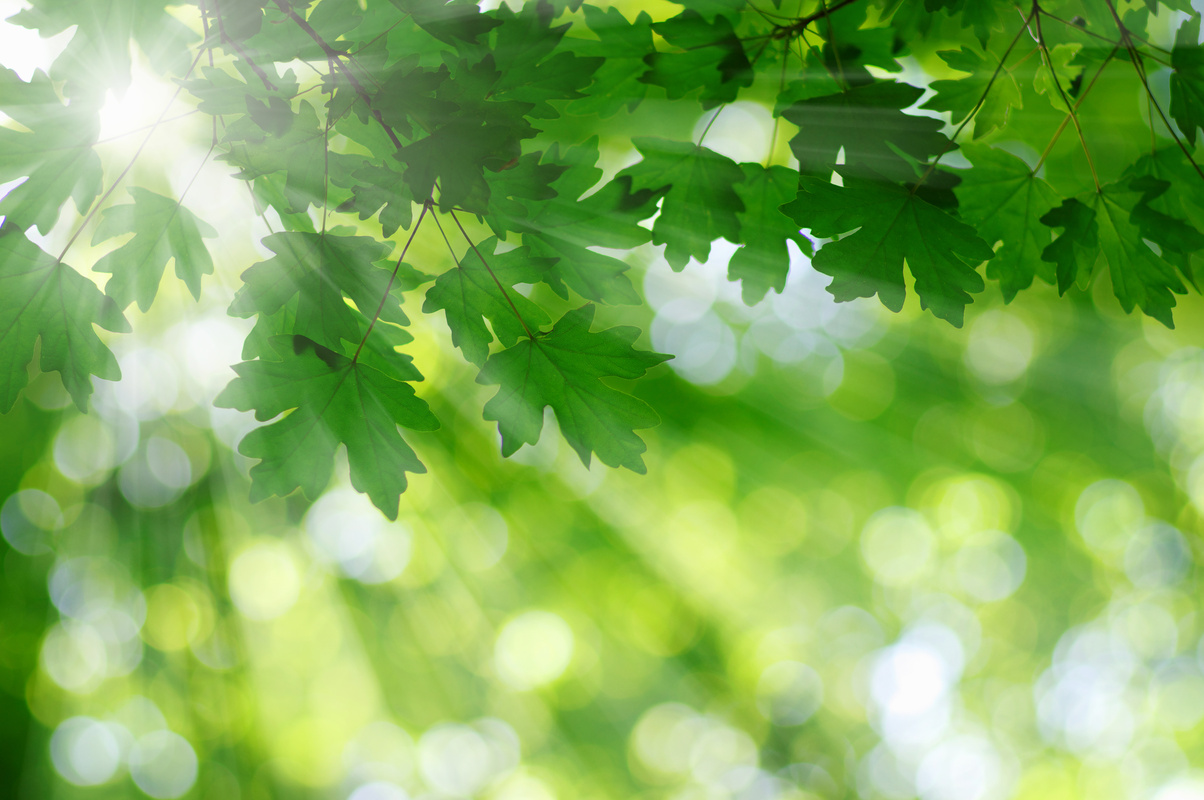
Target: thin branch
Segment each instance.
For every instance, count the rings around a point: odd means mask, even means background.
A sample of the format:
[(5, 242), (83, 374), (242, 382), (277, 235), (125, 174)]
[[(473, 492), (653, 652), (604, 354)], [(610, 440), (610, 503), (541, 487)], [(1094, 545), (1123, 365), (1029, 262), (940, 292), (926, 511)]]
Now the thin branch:
[(348, 53), (338, 50), (325, 41), (319, 33), (282, 0), (274, 0), (276, 6), (299, 26), (323, 51), (333, 62), (365, 103), (376, 120), (383, 128), (396, 148), (400, 150), (404, 147), (399, 138), (393, 130), (384, 120), (381, 114), (372, 104), (372, 99), (362, 84), (342, 60)]
[[(529, 338), (534, 339), (534, 334), (522, 316), (513, 300), (469, 235), (453, 210), (450, 215), (470, 247), (491, 277), (523, 328)], [(436, 217), (437, 225), (439, 219)]]
[[(181, 84), (164, 107), (156, 121), (152, 126), (130, 161), (105, 192), (92, 204), (91, 208), (70, 237), (58, 256), (57, 261), (61, 262), (70, 248), (79, 237), (107, 199), (111, 196), (117, 187), (131, 170), (154, 134), (183, 89)], [(203, 55), (203, 51), (198, 51), (196, 56), (183, 78), (188, 79)]]
[[(322, 225), (321, 230), (324, 236), (327, 225), (329, 187), (329, 157), (330, 153), (329, 142), (329, 136), (332, 120), (331, 107), (334, 97), (334, 88), (332, 83), (330, 100), (326, 104), (323, 150), (324, 163)], [(334, 71), (333, 60), (328, 60), (331, 75)]]
[[(1071, 120), (1071, 114), (1066, 114), (1055, 133), (1041, 155), (1037, 163), (1032, 169), (1030, 174), (1036, 174), (1047, 159), (1057, 141)], [(1092, 89), (1105, 69), (1120, 49), (1117, 45), (1107, 56), (1091, 80), (1081, 92), (1075, 104), (1075, 110), (1081, 105)]]
[(857, 1), (858, 0), (841, 0), (830, 7), (821, 0), (821, 10), (799, 18), (790, 25), (783, 25), (775, 26), (774, 38), (793, 37), (815, 22), (828, 16)]
[(227, 35), (222, 18), (219, 0), (214, 0), (219, 35), (223, 43), (233, 48), (259, 78), (267, 89), (278, 92), (278, 87), (271, 81), (264, 70), (258, 66), (248, 53), (244, 50), (240, 44)]
[(391, 274), (381, 299), (364, 335), (351, 358), (352, 363), (356, 363), (361, 352), (375, 325), (382, 314), (384, 305), (390, 294), (392, 286), (395, 281), (397, 274), (409, 248), (414, 239), (425, 216), (432, 206), (432, 202), (429, 198), (423, 205), (420, 215), (414, 225)]
[(1038, 0), (1033, 0), (1032, 9), (1029, 17), (1035, 22), (1037, 42), (1042, 54), (1043, 60), (1049, 70), (1055, 86), (1069, 113), (1079, 138), (1091, 172), (1097, 193), (1102, 191), (1097, 172), (1083, 132), (1073, 105), (1064, 90), (1054, 68), (1052, 59), (1044, 38), (1041, 25), (1041, 14)]
[(950, 138), (950, 147), (935, 157), (929, 164), (924, 172), (911, 188), (911, 194), (914, 195), (921, 185), (928, 179), (939, 163), (944, 154), (953, 150), (952, 146), (962, 132), (974, 118), (985, 102), (999, 74), (1003, 71), (1008, 58), (1026, 30), (1029, 23), (1036, 12), (1035, 3), (1033, 8), (1000, 58), (998, 63), (982, 93), (969, 113), (955, 130)]
[[(1204, 180), (1204, 171), (1196, 161), (1192, 153), (1177, 133), (1155, 97), (1149, 84), (1146, 72), (1139, 53), (1133, 44), (1130, 32), (1120, 19), (1112, 0), (1105, 0), (1121, 34), (1122, 42), (1130, 54), (1130, 59), (1152, 105), (1157, 111), (1172, 137), (1201, 179)], [(1150, 119), (1151, 133), (1153, 133), (1153, 118)]]

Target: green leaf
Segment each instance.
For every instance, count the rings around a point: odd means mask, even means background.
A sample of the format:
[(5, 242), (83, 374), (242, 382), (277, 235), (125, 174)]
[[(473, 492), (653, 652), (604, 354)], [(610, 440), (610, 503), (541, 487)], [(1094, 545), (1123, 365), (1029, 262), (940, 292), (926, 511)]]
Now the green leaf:
[(1172, 293), (1185, 294), (1186, 289), (1173, 266), (1144, 241), (1139, 227), (1131, 217), (1147, 193), (1124, 183), (1115, 183), (1106, 186), (1091, 198), (1090, 204), (1096, 213), (1100, 249), (1108, 265), (1114, 293), (1127, 313), (1136, 306), (1169, 328), (1174, 328), (1171, 310), (1176, 304)]
[(1065, 230), (1043, 253), (1043, 259), (1057, 263), (1059, 288), (1062, 292), (1074, 282), (1084, 287), (1090, 280), (1098, 254), (1108, 266), (1114, 293), (1127, 313), (1137, 307), (1170, 328), (1174, 328), (1171, 310), (1176, 304), (1172, 293), (1183, 294), (1187, 291), (1174, 265), (1145, 241), (1147, 232), (1175, 246), (1197, 249), (1204, 243), (1204, 235), (1177, 220), (1162, 220), (1147, 205), (1165, 190), (1159, 182), (1141, 178), (1105, 185), (1100, 192), (1091, 192), (1084, 202), (1071, 198), (1042, 219), (1045, 224)]
[(344, 301), (344, 296), (351, 299), (362, 314), (373, 315), (384, 297), (379, 318), (398, 324), (409, 324), (395, 295), (389, 292), (391, 273), (374, 265), (391, 251), (391, 244), (382, 244), (369, 237), (297, 232), (267, 235), (262, 243), (277, 255), (256, 264), (242, 274), (244, 285), (237, 293), (230, 307), (230, 314), (241, 317), (276, 314), (294, 295), (299, 297), (293, 331), (337, 352), (343, 348), (342, 341), (358, 342), (361, 336), (357, 313)]
[(59, 99), (50, 80), (44, 73), (36, 72), (29, 83), (24, 82), (11, 70), (0, 67), (0, 110), (31, 130), (22, 132), (0, 125), (0, 183), (27, 178), (0, 200), (0, 215), (19, 228), (37, 227), (43, 234), (48, 233), (58, 219), (61, 207), (70, 197), (82, 214), (100, 193), (103, 174), (100, 160), (92, 148), (98, 133), (98, 123), (95, 110), (79, 103), (63, 104)]
[(537, 119), (557, 119), (561, 116), (560, 109), (551, 105), (552, 101), (573, 100), (585, 97), (581, 90), (591, 83), (593, 75), (606, 60), (602, 55), (583, 56), (568, 50), (554, 51), (571, 24), (551, 27), (551, 8), (545, 1), (524, 4), (517, 13), (504, 4), (494, 12), (501, 23), (491, 34), (493, 42), (489, 52), (501, 73), (492, 93), (494, 99), (531, 104), (528, 116)]
[(789, 141), (801, 173), (827, 179), (836, 167), (839, 150), (844, 149), (843, 173), (882, 175), (891, 180), (913, 180), (916, 176), (912, 163), (925, 161), (950, 149), (951, 143), (940, 131), (944, 124), (941, 120), (902, 113), (922, 96), (924, 90), (902, 83), (879, 82), (851, 88), (846, 92), (801, 100), (782, 111), (782, 116), (799, 127), (799, 133)]
[(420, 27), (439, 40), (454, 45), (460, 42), (476, 42), (478, 38), (500, 24), (497, 20), (481, 13), (477, 3), (466, 0), (390, 0), (394, 6), (411, 16)]
[(925, 0), (925, 8), (930, 13), (943, 9), (951, 16), (959, 16), (963, 26), (972, 27), (980, 43), (985, 47), (992, 31), (1000, 27), (999, 9), (994, 3), (977, 0)]
[(817, 237), (831, 238), (859, 227), (858, 231), (821, 247), (812, 262), (814, 268), (834, 278), (828, 289), (839, 302), (877, 294), (884, 305), (898, 312), (905, 298), (903, 267), (905, 261), (915, 281), (915, 289), (924, 307), (960, 328), (966, 305), (973, 301), (969, 293), (982, 291), (984, 283), (974, 266), (994, 256), (991, 247), (974, 233), (974, 229), (913, 194), (907, 189), (846, 174), (843, 188), (814, 178), (803, 177), (798, 197), (781, 209)]
[[(652, 234), (638, 222), (654, 214), (656, 196), (650, 189), (632, 193), (630, 179), (622, 178), (609, 182), (593, 193), (585, 195), (602, 177), (603, 171), (595, 166), (599, 156), (598, 141), (596, 137), (583, 144), (569, 148), (562, 154), (555, 144), (546, 154), (536, 175), (559, 174), (547, 186), (551, 196), (528, 197), (512, 204), (492, 200), (490, 222), (498, 232), (510, 230), (522, 233), (524, 243), (530, 246), (533, 255), (555, 259), (555, 264), (543, 279), (564, 298), (569, 287), (586, 299), (607, 303), (632, 304), (640, 302), (639, 296), (625, 274), (630, 265), (616, 257), (588, 249), (592, 246), (626, 249), (648, 242)], [(491, 180), (491, 186), (497, 185), (510, 170)], [(503, 189), (513, 196), (514, 189)]]
[(1000, 70), (992, 84), (992, 78), (999, 63), (993, 56), (989, 59), (982, 53), (969, 47), (956, 51), (942, 51), (937, 54), (953, 69), (970, 74), (964, 78), (934, 81), (929, 87), (937, 93), (922, 106), (937, 111), (949, 111), (954, 125), (959, 124), (971, 114), (982, 98), (982, 105), (975, 116), (973, 124), (973, 138), (978, 138), (1006, 125), (1010, 109), (1022, 107), (1020, 88), (1014, 76), (1008, 70)]
[(586, 4), (583, 11), (588, 26), (598, 37), (598, 41), (580, 40), (568, 40), (575, 51), (581, 55), (603, 57), (603, 62), (593, 74), (593, 82), (587, 89), (586, 96), (573, 101), (567, 108), (571, 113), (583, 115), (596, 114), (603, 118), (612, 116), (625, 106), (631, 112), (644, 100), (649, 85), (641, 79), (648, 69), (643, 56), (653, 51), (652, 18), (642, 10), (630, 24), (617, 8), (611, 6), (605, 10)]
[(1204, 123), (1204, 50), (1199, 45), (1201, 17), (1197, 14), (1187, 21), (1179, 28), (1171, 56), (1172, 73), (1170, 77), (1171, 102), (1170, 113), (1190, 144), (1195, 145), (1198, 130)]
[[(492, 337), (482, 318), (488, 319), (494, 333), (503, 346), (511, 346), (526, 332), (523, 322), (533, 331), (551, 320), (543, 310), (514, 289), (515, 284), (540, 282), (553, 260), (546, 258), (532, 258), (529, 248), (519, 248), (500, 253), (495, 252), (499, 241), (492, 236), (467, 252), (456, 267), (441, 275), (427, 293), (423, 308), (424, 314), (443, 310), (452, 335), (453, 344), (461, 349), (466, 359), (479, 366), (485, 363)], [(486, 255), (487, 265), (477, 254)]]
[(728, 274), (730, 279), (742, 281), (742, 295), (745, 303), (751, 305), (760, 301), (770, 289), (780, 293), (784, 288), (789, 266), (788, 242), (793, 241), (807, 256), (812, 254), (811, 242), (802, 236), (796, 223), (780, 211), (780, 207), (794, 199), (798, 191), (798, 173), (781, 166), (764, 167), (755, 163), (742, 163), (745, 181), (734, 186), (746, 209), (739, 214), (741, 226), (740, 241), (742, 247), (734, 253), (729, 263)]
[(653, 29), (679, 51), (650, 53), (644, 59), (650, 68), (640, 79), (646, 83), (663, 87), (670, 99), (678, 99), (701, 87), (700, 101), (705, 109), (735, 100), (741, 87), (751, 86), (753, 79), (752, 69), (741, 42), (728, 19), (720, 15), (708, 21), (696, 11), (686, 10), (676, 17), (652, 25)]
[(1072, 66), (1072, 61), (1082, 52), (1082, 45), (1078, 43), (1065, 43), (1049, 48), (1049, 59), (1053, 67), (1053, 73), (1043, 59), (1038, 66), (1034, 80), (1034, 90), (1039, 94), (1043, 94), (1057, 111), (1064, 113), (1068, 110), (1063, 98), (1063, 93), (1070, 95), (1071, 84), (1083, 70), (1083, 66)]
[(261, 460), (251, 470), (253, 502), (273, 495), (286, 496), (299, 487), (310, 500), (316, 499), (329, 481), (338, 445), (346, 446), (352, 484), (391, 519), (396, 519), (400, 494), (407, 488), (406, 472), (425, 473), (425, 468), (398, 430), (398, 425), (423, 432), (438, 429), (438, 421), (408, 383), (401, 382), (372, 367), (353, 361), (302, 336), (280, 336), (272, 341), (278, 360), (247, 361), (232, 367), (238, 375), (214, 402), (219, 407), (253, 411), (261, 422), (285, 414), (278, 421), (251, 431), (238, 446), (240, 454)]
[(412, 222), (414, 197), (399, 173), (385, 166), (366, 165), (350, 175), (355, 180), (351, 185), (352, 197), (340, 204), (336, 210), (342, 212), (356, 211), (360, 219), (367, 219), (380, 210), (379, 220), (384, 237), (391, 237), (399, 228), (408, 229)]
[(1041, 223), (1055, 229), (1060, 228), (1063, 232), (1042, 250), (1042, 260), (1056, 265), (1056, 276), (1059, 293), (1063, 294), (1076, 283), (1084, 288), (1089, 282), (1097, 255), (1099, 230), (1094, 209), (1071, 197), (1040, 218)]
[(66, 388), (81, 411), (86, 411), (88, 398), (92, 391), (91, 375), (114, 381), (120, 379), (120, 369), (112, 353), (95, 333), (93, 324), (113, 332), (128, 332), (130, 328), (120, 309), (89, 280), (36, 246), (12, 223), (0, 225), (0, 414), (10, 411), (28, 380), (26, 367), (33, 358), (36, 344), (40, 341), (40, 368), (44, 371), (58, 371)]
[(734, 187), (744, 180), (744, 173), (734, 161), (707, 148), (685, 142), (676, 142), (653, 137), (636, 137), (632, 142), (644, 159), (621, 172), (620, 177), (630, 178), (632, 189), (664, 193), (661, 209), (652, 229), (653, 244), (666, 244), (665, 257), (673, 269), (680, 271), (691, 257), (704, 262), (709, 255), (711, 242), (722, 237), (733, 243), (740, 241), (740, 224), (738, 215), (745, 207)]
[(1044, 267), (1041, 254), (1051, 239), (1051, 230), (1041, 219), (1061, 201), (1057, 194), (1043, 178), (1036, 177), (1023, 160), (1003, 150), (976, 144), (962, 146), (962, 152), (973, 164), (973, 168), (962, 172), (963, 180), (956, 190), (960, 216), (974, 227), (979, 235), (989, 244), (1000, 243), (995, 256), (987, 264), (987, 277), (999, 281), (1005, 302), (1010, 302), (1020, 290), (1028, 288), (1037, 274), (1052, 284), (1056, 279), (1053, 271)]
[(227, 127), (226, 139), (231, 143), (231, 149), (219, 158), (241, 168), (238, 177), (248, 180), (277, 172), (285, 172), (283, 192), (290, 212), (302, 215), (311, 203), (320, 207), (324, 200), (337, 203), (344, 199), (333, 197), (329, 185), (346, 186), (355, 182), (349, 176), (365, 163), (362, 157), (326, 151), (326, 138), (323, 126), (319, 124), (317, 114), (309, 103), (302, 101), (292, 123), (284, 136), (268, 135), (247, 116)]
[(174, 259), (176, 276), (184, 281), (194, 298), (199, 299), (202, 276), (213, 273), (213, 263), (202, 239), (217, 237), (217, 231), (174, 200), (138, 187), (128, 189), (135, 203), (105, 208), (92, 238), (92, 244), (127, 233), (135, 233), (133, 238), (98, 261), (92, 270), (113, 275), (105, 287), (105, 293), (123, 308), (136, 300), (143, 312), (149, 309), (156, 295), (168, 261)]
[(122, 95), (131, 82), (130, 42), (135, 40), (152, 67), (157, 72), (182, 74), (190, 65), (192, 44), (200, 38), (191, 29), (166, 11), (167, 0), (111, 0), (101, 3), (81, 3), (76, 0), (31, 0), (30, 7), (8, 18), (7, 22), (38, 30), (42, 37), (51, 37), (75, 27), (70, 41), (51, 66), (50, 77), (57, 81), (65, 81), (64, 92), (67, 97), (91, 103), (110, 89)]
[(623, 326), (591, 333), (594, 306), (587, 305), (566, 314), (549, 333), (519, 341), (515, 346), (491, 355), (476, 380), (483, 384), (501, 384), (498, 393), (485, 405), (484, 418), (498, 422), (504, 456), (509, 456), (524, 444), (537, 443), (543, 426), (543, 408), (552, 407), (563, 435), (588, 467), (592, 452), (604, 463), (613, 467), (624, 466), (640, 474), (646, 471), (642, 457), (647, 445), (633, 431), (658, 425), (659, 418), (647, 404), (600, 381), (603, 377), (637, 378), (672, 356), (633, 349), (632, 344), (639, 334), (638, 328)]
[(277, 89), (267, 88), (244, 60), (236, 60), (233, 65), (243, 80), (221, 69), (205, 66), (198, 68), (203, 77), (179, 81), (180, 85), (199, 100), (197, 109), (214, 116), (246, 113), (248, 98), (269, 102), (273, 99), (282, 100), (290, 99), (298, 93), (299, 89), (293, 70), (286, 70), (281, 76), (273, 64), (261, 66)]

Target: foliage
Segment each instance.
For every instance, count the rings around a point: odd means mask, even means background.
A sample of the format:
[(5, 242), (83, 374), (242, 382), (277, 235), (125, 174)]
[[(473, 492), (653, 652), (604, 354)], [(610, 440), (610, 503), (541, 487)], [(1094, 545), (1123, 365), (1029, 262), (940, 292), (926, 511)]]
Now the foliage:
[[(6, 574), (0, 620), (0, 774), (23, 772), (25, 796), (121, 796), (131, 782), (151, 797), (444, 796), (840, 795), (1002, 798), (1010, 791), (1177, 796), (1204, 711), (1192, 539), (1202, 501), (1198, 351), (1197, 260), (1204, 242), (1204, 175), (1196, 149), (1204, 116), (1200, 13), (1186, 0), (823, 0), (599, 5), (573, 0), (481, 5), (459, 0), (31, 0), (5, 23), (57, 39), (63, 49), (44, 72), (0, 68), (0, 523)], [(111, 114), (145, 91), (147, 70), (171, 84), (143, 127)]]
[[(363, 341), (378, 320), (403, 325), (400, 256), (391, 275), (377, 266), (386, 252), (377, 240), (448, 222), (466, 243), (426, 295), (424, 313), (442, 312), (466, 358), (484, 370), (495, 337), (500, 364), (556, 334), (556, 319), (581, 301), (636, 304), (622, 261), (595, 248), (631, 248), (651, 238), (675, 270), (708, 258), (717, 239), (741, 245), (728, 270), (751, 303), (783, 288), (791, 261), (787, 242), (810, 254), (810, 236), (831, 240), (814, 261), (838, 301), (876, 295), (893, 311), (905, 303), (905, 265), (922, 306), (957, 326), (989, 276), (1009, 300), (1039, 277), (1066, 292), (1106, 271), (1119, 303), (1171, 325), (1175, 297), (1192, 285), (1192, 261), (1204, 243), (1194, 199), (1204, 178), (1191, 153), (1199, 123), (1198, 16), (1184, 3), (1094, 3), (1084, 17), (1078, 0), (1038, 3), (1009, 14), (1009, 4), (835, 2), (792, 17), (745, 3), (692, 3), (663, 21), (546, 0), (489, 11), (431, 0), (361, 4), (348, 0), (200, 3), (195, 10), (191, 65), (163, 50), (191, 35), (159, 2), (130, 1), (126, 28), (45, 0), (10, 19), (49, 36), (78, 21), (78, 31), (47, 74), (0, 73), (0, 105), (22, 129), (2, 128), (4, 177), (26, 179), (0, 203), (6, 237), (23, 238), (28, 227), (48, 234), (71, 196), (95, 245), (131, 230), (136, 237), (94, 262), (112, 302), (149, 309), (168, 259), (195, 297), (212, 266), (202, 238), (215, 233), (178, 201), (135, 186), (132, 205), (105, 205), (129, 170), (111, 176), (103, 194), (96, 146), (97, 81), (124, 88), (132, 62), (122, 53), (129, 36), (215, 119), (211, 153), (232, 165), (286, 230), (263, 240), (278, 256), (250, 267), (230, 312), (259, 318), (254, 337), (302, 336), (357, 363), (364, 352), (394, 356)], [(598, 140), (576, 141), (584, 127), (600, 133), (643, 103), (699, 104), (717, 115), (741, 96), (774, 105), (774, 126), (764, 163), (739, 163), (697, 140), (636, 136), (637, 162), (600, 184)], [(586, 414), (613, 420), (590, 446), (568, 433), (585, 461), (594, 447), (631, 451), (632, 428), (608, 413), (601, 395), (580, 395)], [(1135, 102), (1145, 109), (1151, 145), (1142, 156), (1127, 124), (1117, 131), (1092, 122), (1113, 105)], [(26, 334), (12, 353), (7, 385), (19, 385), (37, 337)], [(560, 389), (542, 384), (512, 398), (519, 416), (539, 416), (537, 398)], [(940, 76), (925, 88), (897, 77), (907, 58)], [(19, 275), (32, 242), (5, 247), (4, 275)], [(1148, 72), (1170, 66), (1170, 103), (1150, 86)], [(78, 363), (100, 377), (112, 376), (111, 360), (99, 354)], [(316, 75), (308, 84), (278, 64), (307, 60)], [(497, 240), (475, 242), (464, 225), (476, 216)], [(513, 437), (501, 421), (505, 453), (538, 434)], [(1178, 151), (1184, 157), (1173, 175), (1153, 171)], [(583, 348), (604, 347), (607, 333), (586, 331)], [(352, 236), (332, 224), (354, 213), (359, 221)], [(561, 299), (519, 291), (531, 284), (545, 284)], [(280, 358), (270, 345), (247, 350), (266, 362)], [(317, 423), (335, 431), (349, 422), (320, 415)], [(790, 130), (788, 157), (778, 149), (778, 130)], [(389, 493), (374, 496), (388, 514), (398, 500)], [(261, 458), (284, 457), (257, 437)], [(254, 391), (275, 392), (268, 370)], [(68, 315), (100, 321), (82, 305)], [(911, 109), (948, 113), (949, 124)]]

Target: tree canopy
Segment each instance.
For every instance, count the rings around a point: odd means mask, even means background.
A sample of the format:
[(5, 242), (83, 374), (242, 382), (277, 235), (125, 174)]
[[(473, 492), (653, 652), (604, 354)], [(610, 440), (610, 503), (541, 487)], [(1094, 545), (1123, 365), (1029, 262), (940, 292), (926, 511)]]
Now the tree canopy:
[[(627, 796), (648, 786), (763, 797), (1000, 798), (1046, 774), (1017, 766), (1037, 739), (1087, 760), (1179, 737), (1178, 754), (1204, 714), (1204, 676), (1189, 654), (1193, 528), (1201, 501), (1196, 354), (1178, 349), (1176, 322), (1198, 329), (1199, 259), (1204, 248), (1204, 65), (1200, 13), (1189, 0), (693, 0), (601, 4), (578, 0), (479, 3), (437, 0), (25, 0), (5, 22), (54, 43), (48, 63), (31, 70), (0, 53), (0, 424), (12, 462), (0, 478), (0, 519), (14, 577), (5, 701), (45, 727), (55, 774), (72, 786), (119, 792), (122, 769), (149, 796), (294, 796), (392, 800), (423, 789), (437, 796)], [(1023, 667), (994, 666), (975, 703), (1004, 705), (1017, 685), (1038, 699), (1007, 747), (961, 717), (954, 747), (955, 684), (971, 677), (990, 607), (1007, 608), (991, 641)], [(328, 641), (361, 639), (287, 684), (364, 684), (389, 701), (329, 691), (352, 712), (325, 714), (319, 688), (303, 713), (271, 681), (311, 613)], [(1150, 733), (1116, 700), (1098, 725), (1077, 721), (1072, 669), (1101, 670), (1116, 696), (1150, 683)], [(163, 723), (146, 728), (145, 708), (54, 710), (140, 675)], [(337, 575), (344, 605), (303, 592), (303, 555)], [(1126, 673), (1091, 650), (1094, 625), (1124, 639)], [(519, 769), (518, 744), (554, 738), (547, 760)], [(764, 630), (739, 604), (773, 615), (778, 605), (803, 619)], [(1066, 642), (1037, 683), (1023, 648), (1047, 654)], [(941, 782), (961, 757), (990, 779)], [(426, 729), (418, 746), (379, 709)], [(558, 612), (517, 608), (546, 589)], [(259, 532), (304, 531), (305, 548)], [(1145, 773), (1129, 780), (1135, 796), (1160, 785)], [(671, 693), (675, 669), (697, 703)], [(488, 572), (517, 548), (511, 574)], [(945, 676), (913, 686), (910, 668)], [(197, 780), (197, 748), (215, 766)], [(1066, 607), (1037, 622), (1032, 606)], [(1029, 598), (1012, 607), (1029, 568)], [(149, 125), (120, 116), (141, 105)], [(378, 765), (415, 761), (403, 776)]]
[[(262, 241), (276, 255), (247, 268), (230, 313), (257, 320), (236, 382), (216, 402), (271, 418), (294, 407), (300, 411), (248, 439), (242, 452), (263, 462), (255, 469), (256, 496), (321, 493), (337, 446), (349, 449), (355, 485), (394, 518), (406, 471), (424, 467), (393, 427), (426, 430), (438, 424), (411, 387), (423, 368), (396, 349), (407, 338), (402, 302), (432, 279), (420, 313), (443, 314), (456, 346), (498, 392), (482, 411), (499, 426), (504, 454), (539, 441), (546, 407), (581, 458), (642, 471), (640, 430), (656, 423), (654, 410), (597, 381), (601, 377), (637, 378), (669, 356), (631, 350), (636, 331), (594, 325), (595, 305), (639, 303), (620, 252), (651, 241), (676, 271), (708, 258), (718, 239), (738, 245), (728, 269), (750, 304), (785, 286), (793, 247), (809, 255), (837, 301), (876, 296), (896, 312), (913, 290), (923, 307), (957, 327), (990, 278), (1008, 300), (1040, 278), (1064, 293), (1106, 279), (1121, 306), (1172, 326), (1175, 296), (1195, 287), (1192, 259), (1204, 243), (1198, 224), (1204, 177), (1194, 155), (1204, 93), (1198, 17), (1188, 2), (910, 2), (841, 1), (796, 9), (743, 2), (688, 2), (664, 19), (550, 0), (484, 10), (471, 3), (245, 0), (171, 7), (149, 0), (98, 13), (47, 0), (9, 18), (48, 36), (77, 27), (47, 73), (0, 72), (4, 179), (23, 181), (1, 201), (6, 328), (3, 410), (12, 409), (36, 353), (42, 370), (58, 370), (79, 409), (86, 408), (91, 376), (114, 378), (117, 366), (91, 326), (121, 332), (127, 305), (152, 306), (168, 262), (195, 297), (213, 266), (205, 243), (218, 233), (188, 210), (188, 186), (166, 197), (104, 168), (96, 153), (99, 105), (131, 84), (131, 43), (213, 122), (209, 156), (236, 169), (275, 231)], [(772, 106), (772, 127), (755, 146), (765, 158), (741, 163), (707, 145), (707, 126), (691, 137), (638, 134), (629, 140), (638, 157), (617, 172), (598, 166), (642, 108), (669, 121), (704, 110), (712, 124), (736, 101)], [(410, 242), (437, 227), (457, 265), (435, 276), (406, 261)], [(110, 276), (101, 289), (77, 273), (72, 245), (87, 230), (94, 246), (131, 232), (135, 237), (84, 267)], [(51, 254), (25, 238), (28, 228), (49, 235), (70, 199), (81, 218), (62, 252)]]

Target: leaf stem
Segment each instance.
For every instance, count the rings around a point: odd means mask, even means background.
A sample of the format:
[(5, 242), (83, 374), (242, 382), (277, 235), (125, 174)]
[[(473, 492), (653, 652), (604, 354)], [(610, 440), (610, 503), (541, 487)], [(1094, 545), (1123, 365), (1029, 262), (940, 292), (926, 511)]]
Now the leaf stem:
[(1054, 68), (1053, 62), (1043, 35), (1041, 23), (1041, 12), (1039, 0), (1033, 0), (1032, 7), (1029, 18), (1035, 23), (1037, 43), (1041, 51), (1043, 60), (1053, 80), (1054, 84), (1068, 111), (1079, 138), (1082, 147), (1098, 194), (1102, 191), (1097, 172), (1074, 106), (1065, 92)]
[[(487, 271), (529, 338), (533, 340), (535, 337), (507, 291), (467, 233), (463, 226), (455, 215), (454, 210), (450, 210), (450, 214), (471, 248)], [(441, 224), (436, 215), (435, 220), (458, 270), (463, 268)]]
[(913, 185), (910, 192), (913, 196), (918, 189), (931, 175), (936, 168), (944, 154), (953, 150), (953, 144), (961, 133), (974, 118), (985, 102), (997, 78), (1004, 68), (1008, 58), (1019, 41), (1036, 12), (1036, 3), (1034, 8), (1025, 19), (1014, 37), (1000, 58), (996, 67), (979, 98), (967, 116), (955, 130), (949, 140), (951, 146), (933, 159), (920, 177)]
[[(1067, 113), (1044, 150), (1035, 166), (1031, 169), (1031, 174), (1036, 174), (1047, 159), (1057, 141), (1071, 120), (1071, 115)], [(1104, 70), (1120, 49), (1117, 44), (1105, 59), (1089, 83), (1084, 87), (1075, 104), (1076, 110), (1083, 102), (1094, 86)]]
[(360, 354), (382, 313), (384, 305), (388, 298), (397, 274), (409, 248), (414, 239), (425, 216), (432, 206), (432, 202), (429, 198), (423, 205), (420, 215), (414, 225), (391, 274), (381, 299), (364, 335), (351, 358), (352, 363), (356, 363)]
[(808, 15), (799, 18), (789, 25), (781, 25), (775, 26), (773, 36), (777, 38), (792, 37), (801, 33), (804, 29), (820, 19), (825, 19), (831, 14), (857, 1), (858, 0), (841, 0), (828, 8), (826, 1), (821, 0), (821, 9)]
[[(184, 88), (181, 84), (164, 106), (157, 119), (152, 125), (138, 148), (126, 166), (109, 187), (92, 205), (87, 214), (70, 237), (57, 257), (57, 261), (61, 262), (70, 248), (79, 237), (104, 203), (131, 170), (155, 132)], [(184, 80), (189, 77), (201, 59), (204, 51), (198, 51), (196, 56), (185, 75)]]
[[(1128, 51), (1135, 70), (1144, 88), (1150, 103), (1156, 110), (1176, 143), (1201, 179), (1204, 180), (1204, 171), (1196, 161), (1192, 153), (1176, 132), (1167, 116), (1154, 96), (1148, 80), (1144, 65), (1136, 48), (1133, 44), (1131, 34), (1120, 18), (1112, 0), (1105, 0), (1121, 35), (1121, 43)], [(1153, 118), (1150, 119), (1151, 135), (1153, 135)]]
[(365, 103), (375, 119), (381, 125), (395, 147), (399, 150), (404, 146), (392, 128), (384, 120), (379, 111), (373, 106), (371, 97), (362, 84), (355, 76), (347, 65), (341, 59), (348, 54), (338, 50), (329, 45), (313, 27), (282, 0), (274, 0), (276, 6), (299, 26), (318, 45), (344, 76)]
[(233, 48), (259, 78), (267, 89), (278, 92), (278, 87), (269, 79), (265, 71), (260, 67), (256, 63), (240, 44), (229, 37), (225, 30), (221, 12), (220, 0), (213, 0), (216, 11), (216, 18), (220, 37), (223, 43)]

